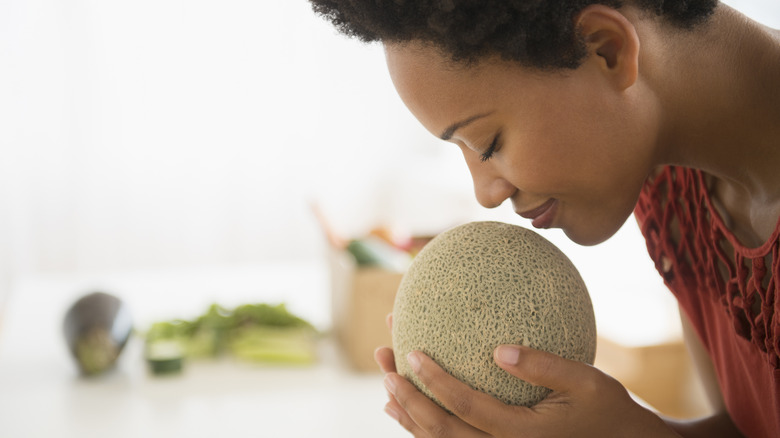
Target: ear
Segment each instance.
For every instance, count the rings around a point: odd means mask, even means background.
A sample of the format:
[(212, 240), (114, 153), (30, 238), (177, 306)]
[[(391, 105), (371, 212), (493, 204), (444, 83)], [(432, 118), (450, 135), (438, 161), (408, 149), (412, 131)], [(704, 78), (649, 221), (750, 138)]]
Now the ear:
[(576, 17), (575, 25), (579, 33), (584, 39), (590, 58), (599, 63), (599, 65), (619, 89), (624, 90), (637, 82), (640, 42), (634, 25), (625, 16), (615, 9), (601, 5), (592, 5), (583, 9)]

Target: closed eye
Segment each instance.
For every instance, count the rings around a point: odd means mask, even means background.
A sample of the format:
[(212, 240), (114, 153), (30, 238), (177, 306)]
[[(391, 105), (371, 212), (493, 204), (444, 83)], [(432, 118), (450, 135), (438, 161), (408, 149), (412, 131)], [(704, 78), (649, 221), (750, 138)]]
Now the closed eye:
[(484, 153), (482, 153), (480, 158), (482, 162), (486, 162), (491, 158), (498, 148), (501, 134), (499, 131), (493, 139), (491, 143)]

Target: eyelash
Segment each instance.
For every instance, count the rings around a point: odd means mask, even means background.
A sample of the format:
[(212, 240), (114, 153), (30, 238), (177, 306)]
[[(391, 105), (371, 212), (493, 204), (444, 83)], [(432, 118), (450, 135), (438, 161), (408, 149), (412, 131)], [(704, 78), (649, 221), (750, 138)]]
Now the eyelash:
[(486, 151), (482, 153), (480, 158), (482, 162), (488, 161), (493, 155), (496, 151), (499, 146), (500, 134), (499, 132), (493, 139), (490, 145)]

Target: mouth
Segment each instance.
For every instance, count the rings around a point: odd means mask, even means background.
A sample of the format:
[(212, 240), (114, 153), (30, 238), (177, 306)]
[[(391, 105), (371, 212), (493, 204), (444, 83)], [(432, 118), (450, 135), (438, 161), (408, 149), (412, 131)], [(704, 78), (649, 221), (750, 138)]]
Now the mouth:
[(532, 225), (536, 228), (545, 229), (550, 228), (555, 217), (557, 210), (558, 203), (557, 199), (551, 198), (539, 207), (523, 212), (517, 213), (523, 217), (532, 220)]

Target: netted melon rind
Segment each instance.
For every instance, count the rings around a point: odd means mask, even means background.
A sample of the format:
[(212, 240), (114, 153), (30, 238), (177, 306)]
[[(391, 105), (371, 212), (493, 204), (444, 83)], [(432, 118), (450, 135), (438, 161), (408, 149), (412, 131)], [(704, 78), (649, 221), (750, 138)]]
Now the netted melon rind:
[(550, 389), (531, 385), (512, 376), (494, 363), (493, 349), (500, 344), (521, 344), (590, 364), (594, 362), (596, 346), (596, 325), (590, 297), (579, 273), (569, 259), (553, 244), (538, 234), (526, 228), (499, 222), (472, 222), (446, 231), (428, 243), (415, 258), (399, 287), (393, 310), (393, 342), (397, 371), (408, 379), (430, 398), (442, 405), (413, 373), (406, 359), (407, 354), (414, 350), (423, 351), (457, 379), (508, 404), (532, 407), (549, 394)]

